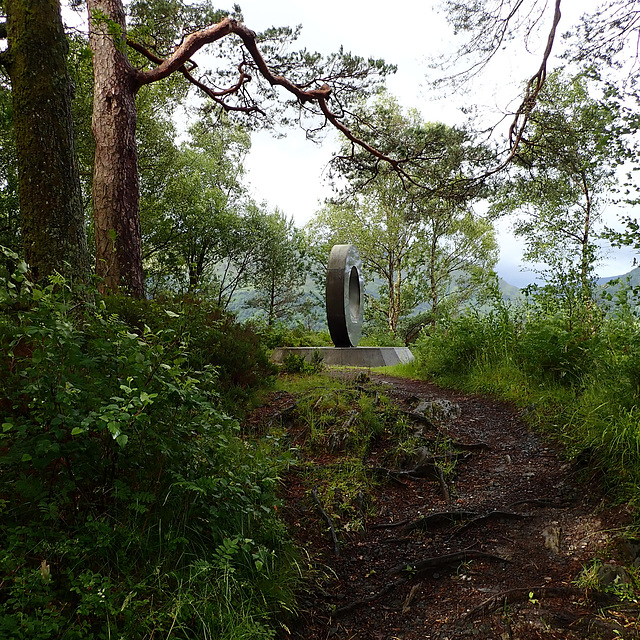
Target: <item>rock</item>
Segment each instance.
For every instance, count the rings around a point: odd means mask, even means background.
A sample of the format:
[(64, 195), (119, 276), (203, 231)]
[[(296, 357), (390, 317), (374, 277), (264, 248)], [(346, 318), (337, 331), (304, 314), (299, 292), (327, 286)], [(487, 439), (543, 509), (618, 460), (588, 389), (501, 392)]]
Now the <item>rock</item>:
[(600, 585), (603, 587), (614, 585), (630, 584), (630, 577), (627, 571), (621, 566), (610, 563), (606, 563), (598, 568), (597, 577)]
[(562, 530), (555, 522), (543, 529), (542, 534), (544, 541), (544, 546), (556, 555), (560, 555), (560, 549)]
[(414, 412), (429, 419), (439, 421), (449, 421), (460, 417), (461, 413), (461, 408), (457, 403), (453, 403), (445, 399), (438, 399), (431, 401), (423, 401), (419, 403)]

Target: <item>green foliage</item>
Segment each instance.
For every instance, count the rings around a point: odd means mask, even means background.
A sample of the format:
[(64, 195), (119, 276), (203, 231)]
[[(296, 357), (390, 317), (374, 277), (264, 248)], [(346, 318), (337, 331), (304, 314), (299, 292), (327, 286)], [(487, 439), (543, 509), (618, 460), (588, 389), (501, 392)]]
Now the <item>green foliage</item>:
[(314, 350), (310, 361), (308, 363), (304, 357), (291, 352), (286, 355), (283, 361), (282, 368), (283, 372), (291, 374), (301, 373), (308, 374), (317, 374), (324, 368), (322, 355), (319, 350)]
[(602, 311), (587, 301), (569, 313), (559, 305), (530, 303), (519, 307), (509, 307), (494, 301), (494, 306), (485, 314), (469, 311), (432, 331), (424, 331), (412, 349), (417, 358), (415, 369), (419, 375), (473, 392), (491, 393), (512, 401), (524, 409), (526, 417), (562, 441), (569, 455), (602, 472), (604, 480), (622, 496), (636, 504), (640, 488), (640, 437), (638, 409), (640, 402), (640, 334), (636, 319), (627, 307), (606, 317)]
[(494, 200), (492, 209), (495, 214), (518, 212), (519, 216), (514, 223), (514, 232), (525, 240), (524, 259), (558, 291), (564, 291), (568, 297), (579, 295), (583, 299), (592, 297), (593, 270), (600, 253), (597, 242), (601, 215), (615, 181), (616, 166), (622, 161), (620, 130), (615, 125), (621, 109), (614, 102), (592, 97), (593, 89), (586, 72), (570, 78), (560, 71), (548, 75), (529, 122), (521, 147), (515, 157), (515, 167)]
[(276, 210), (264, 217), (263, 231), (256, 257), (256, 264), (250, 278), (250, 283), (255, 293), (254, 297), (247, 301), (247, 306), (259, 310), (264, 317), (268, 326), (272, 326), (275, 322), (290, 319), (310, 305), (304, 298), (302, 288), (306, 281), (307, 274), (305, 256), (305, 249), (302, 234), (294, 227), (293, 220)]
[[(126, 323), (100, 301), (74, 299), (62, 277), (53, 277), (47, 286), (34, 286), (25, 278), (26, 264), (17, 262), (12, 275), (0, 274), (0, 482), (0, 574), (3, 587), (0, 597), (0, 636), (13, 638), (204, 637), (273, 638), (276, 620), (283, 620), (292, 609), (296, 564), (284, 530), (276, 515), (278, 474), (289, 462), (269, 441), (252, 444), (239, 439), (239, 424), (219, 410), (219, 376), (203, 351), (215, 341), (202, 335), (212, 322), (211, 310), (186, 301), (149, 304), (142, 328)], [(234, 334), (235, 353), (256, 348), (242, 344), (246, 336)], [(234, 328), (221, 317), (211, 332)], [(3, 255), (12, 262), (16, 256), (3, 249)]]
[[(301, 478), (308, 491), (310, 504), (313, 490), (331, 518), (339, 537), (362, 529), (365, 514), (371, 507), (371, 487), (378, 480), (367, 467), (366, 458), (375, 443), (394, 434), (397, 429), (404, 429), (408, 426), (397, 414), (386, 395), (366, 383), (369, 377), (364, 374), (349, 382), (323, 376), (291, 375), (283, 376), (277, 385), (298, 397), (295, 406), (285, 419), (293, 422), (288, 432), (297, 444), (299, 461), (295, 471)], [(326, 462), (330, 455), (332, 463)]]
[(112, 296), (104, 299), (108, 310), (116, 314), (128, 324), (144, 332), (146, 327), (154, 331), (170, 331), (173, 341), (187, 341), (190, 349), (183, 356), (185, 363), (194, 370), (200, 371), (213, 367), (217, 373), (217, 385), (223, 390), (228, 391), (234, 388), (249, 388), (265, 382), (275, 373), (259, 337), (250, 327), (239, 324), (232, 314), (224, 312), (212, 302), (186, 297), (161, 298), (157, 300), (138, 300), (124, 296)]
[(300, 324), (292, 326), (281, 322), (277, 322), (270, 326), (263, 321), (252, 319), (250, 325), (253, 329), (260, 337), (261, 341), (267, 348), (272, 349), (285, 346), (294, 347), (301, 347), (308, 346), (312, 347), (331, 346), (332, 342), (328, 331), (321, 331), (321, 332), (309, 330)]
[(433, 324), (449, 310), (456, 309), (477, 290), (479, 282), (486, 278), (496, 259), (496, 243), (491, 223), (472, 212), (471, 203), (479, 192), (471, 187), (463, 194), (454, 191), (472, 157), (479, 162), (486, 149), (476, 143), (470, 132), (438, 123), (424, 123), (416, 111), (403, 111), (395, 99), (383, 93), (373, 104), (361, 108), (360, 119), (373, 129), (360, 132), (372, 146), (392, 155), (414, 157), (415, 180), (430, 184), (428, 189), (419, 189), (399, 176), (393, 169), (376, 165), (372, 176), (366, 158), (354, 166), (347, 158), (352, 155), (348, 145), (344, 146), (335, 163), (349, 185), (338, 203), (327, 204), (309, 225), (309, 234), (320, 262), (324, 263), (333, 244), (351, 243), (357, 246), (363, 262), (364, 276), (369, 282), (366, 312), (367, 324), (372, 324), (376, 333), (385, 331), (397, 337), (402, 318), (408, 318), (419, 305), (430, 311)]

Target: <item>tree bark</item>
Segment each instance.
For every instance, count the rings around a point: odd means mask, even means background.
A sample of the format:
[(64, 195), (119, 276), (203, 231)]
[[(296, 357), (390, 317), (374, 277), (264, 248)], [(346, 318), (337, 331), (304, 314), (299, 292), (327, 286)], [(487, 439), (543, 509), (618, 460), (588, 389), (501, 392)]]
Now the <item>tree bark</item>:
[(140, 85), (126, 55), (126, 27), (124, 9), (120, 0), (88, 0), (90, 43), (94, 58), (94, 103), (92, 121), (92, 129), (95, 141), (95, 158), (93, 188), (93, 202), (96, 245), (96, 272), (100, 279), (100, 290), (111, 292), (121, 291), (141, 298), (144, 294), (139, 207), (139, 184), (136, 134), (136, 116), (135, 97)]
[(67, 67), (68, 45), (62, 24), (59, 0), (6, 0), (8, 50), (3, 56), (3, 62), (11, 79), (14, 121), (18, 162), (19, 196), (22, 236), (26, 259), (36, 281), (58, 271), (70, 280), (86, 280), (90, 271), (79, 176), (76, 158), (71, 104), (72, 86)]

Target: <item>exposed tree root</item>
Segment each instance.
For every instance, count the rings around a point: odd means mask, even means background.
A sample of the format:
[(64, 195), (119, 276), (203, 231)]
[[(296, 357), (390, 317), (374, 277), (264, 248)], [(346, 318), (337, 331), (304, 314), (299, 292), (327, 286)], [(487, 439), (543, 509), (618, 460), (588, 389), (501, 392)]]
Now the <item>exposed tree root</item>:
[(515, 512), (495, 510), (486, 514), (478, 516), (467, 522), (458, 528), (453, 535), (458, 535), (467, 530), (476, 524), (496, 518), (497, 519), (501, 518), (506, 519), (524, 519), (534, 517), (532, 514), (523, 514)]
[(486, 450), (491, 449), (489, 445), (483, 442), (469, 443), (463, 443), (456, 441), (451, 441), (451, 445), (453, 448), (470, 451)]
[(458, 624), (482, 614), (486, 614), (503, 607), (508, 604), (529, 601), (533, 598), (538, 599), (548, 596), (560, 595), (565, 597), (582, 598), (594, 601), (599, 605), (611, 604), (615, 599), (610, 595), (597, 591), (580, 589), (569, 587), (559, 587), (545, 585), (541, 586), (524, 587), (505, 591), (490, 598), (461, 616), (458, 620)]
[(335, 610), (334, 614), (336, 617), (350, 612), (360, 607), (376, 600), (386, 595), (407, 582), (408, 578), (402, 577), (395, 581), (387, 584), (379, 591), (362, 599), (354, 601), (349, 604)]
[(477, 512), (457, 510), (457, 511), (436, 512), (420, 518), (411, 522), (405, 520), (406, 525), (405, 530), (407, 532), (417, 529), (427, 530), (431, 527), (435, 527), (444, 524), (453, 524), (457, 522), (478, 516)]
[(406, 525), (411, 522), (407, 519), (396, 522), (375, 524), (370, 526), (369, 525), (369, 529), (384, 529), (395, 528), (400, 527)]
[(350, 612), (357, 608), (375, 601), (391, 592), (411, 579), (422, 577), (426, 571), (459, 564), (468, 560), (477, 559), (485, 559), (498, 560), (502, 562), (511, 562), (508, 559), (479, 551), (468, 550), (435, 557), (412, 563), (398, 565), (389, 571), (388, 575), (402, 574), (400, 578), (387, 584), (377, 592), (359, 600), (354, 601), (343, 607), (338, 608), (334, 613), (336, 617)]
[(502, 562), (512, 563), (510, 559), (483, 552), (470, 549), (466, 550), (429, 558), (414, 562), (404, 563), (397, 565), (388, 571), (387, 575), (407, 574), (413, 577), (419, 577), (428, 571), (439, 568), (459, 564), (466, 561), (476, 559), (494, 560)]
[(321, 500), (319, 499), (317, 486), (312, 491), (312, 495), (320, 514), (327, 524), (329, 529), (334, 550), (335, 557), (340, 557), (340, 550), (339, 543), (336, 532), (331, 519), (323, 507)]
[(443, 496), (446, 502), (450, 503), (450, 492), (448, 486), (444, 477), (444, 473), (442, 469), (438, 464), (428, 463), (422, 463), (410, 470), (395, 470), (382, 467), (376, 467), (371, 469), (372, 473), (385, 474), (393, 480), (405, 486), (398, 478), (406, 478), (412, 480), (416, 480), (422, 478), (432, 479), (437, 480), (440, 485)]

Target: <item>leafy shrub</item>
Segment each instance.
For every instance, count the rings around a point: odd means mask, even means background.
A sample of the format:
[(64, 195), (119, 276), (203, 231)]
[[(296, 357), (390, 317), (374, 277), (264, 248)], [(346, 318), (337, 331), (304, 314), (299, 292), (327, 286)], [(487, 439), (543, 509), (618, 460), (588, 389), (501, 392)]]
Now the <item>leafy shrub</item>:
[[(99, 300), (75, 300), (60, 277), (43, 287), (33, 286), (25, 277), (26, 269), (19, 262), (16, 274), (0, 279), (0, 537), (4, 541), (0, 553), (0, 638), (226, 637), (274, 638), (274, 619), (293, 607), (292, 585), (295, 577), (291, 548), (276, 514), (278, 473), (288, 461), (269, 443), (250, 444), (238, 438), (238, 424), (219, 411), (217, 394), (220, 383), (216, 370), (201, 356), (205, 339), (183, 326), (157, 321), (134, 331)], [(155, 306), (159, 318), (177, 319), (170, 314)]]
[(302, 373), (311, 375), (319, 373), (324, 367), (322, 354), (318, 350), (314, 350), (311, 361), (306, 361), (304, 357), (290, 351), (285, 357), (283, 361), (282, 368), (283, 372), (290, 374)]
[(111, 296), (104, 299), (108, 310), (115, 313), (129, 325), (143, 331), (148, 326), (152, 331), (169, 330), (174, 331), (174, 339), (189, 341), (188, 364), (192, 369), (202, 370), (209, 366), (217, 367), (220, 388), (225, 389), (236, 387), (246, 388), (264, 383), (276, 372), (267, 355), (260, 336), (248, 326), (238, 323), (233, 315), (224, 312), (208, 301), (181, 297), (156, 300), (137, 300), (123, 296)]
[(441, 324), (434, 331), (424, 330), (412, 349), (413, 353), (419, 361), (419, 369), (423, 375), (438, 377), (461, 376), (486, 349), (488, 337), (488, 325), (479, 315), (468, 313), (451, 320), (446, 324)]
[(562, 313), (546, 317), (542, 316), (531, 320), (525, 325), (519, 340), (516, 354), (526, 372), (533, 377), (550, 378), (555, 382), (567, 385), (579, 384), (584, 377), (593, 372), (593, 368), (603, 355), (603, 345), (600, 334), (589, 325), (581, 323), (572, 325)]
[(272, 349), (279, 347), (313, 347), (328, 346), (332, 344), (328, 331), (310, 331), (300, 324), (292, 326), (282, 322), (278, 322), (271, 325), (267, 324), (254, 319), (251, 323), (252, 328), (260, 337), (263, 343), (267, 348)]

